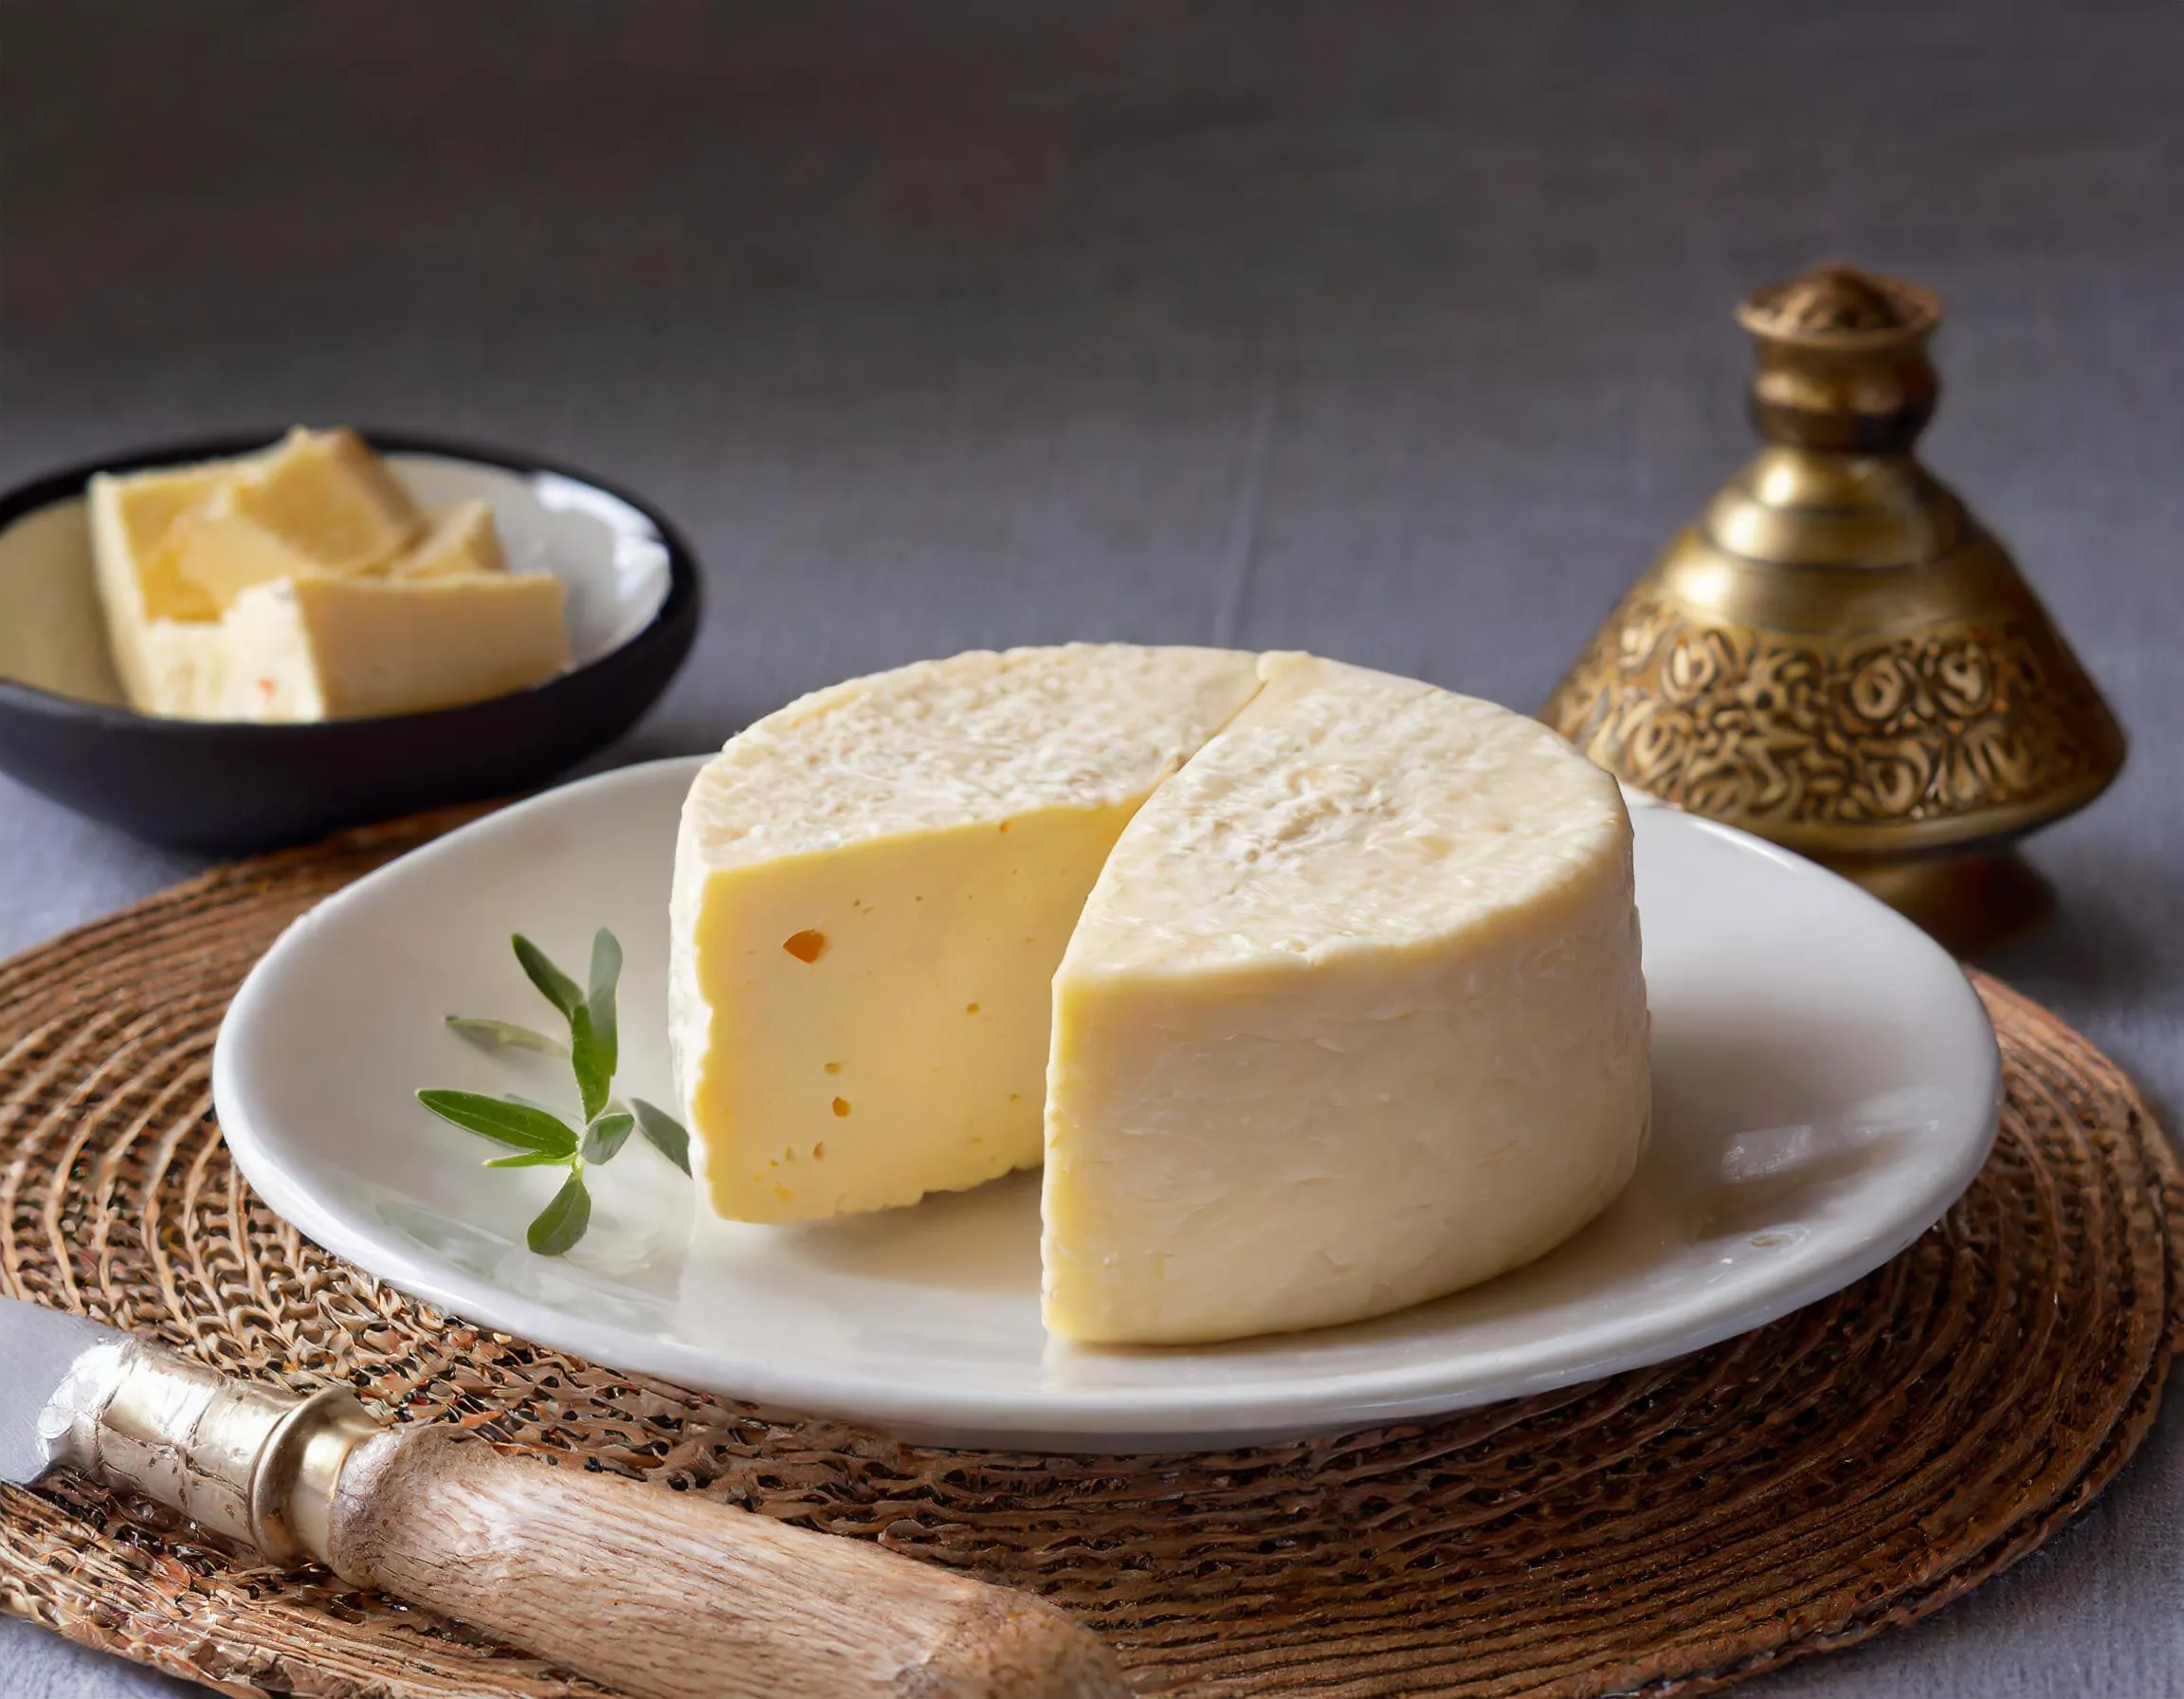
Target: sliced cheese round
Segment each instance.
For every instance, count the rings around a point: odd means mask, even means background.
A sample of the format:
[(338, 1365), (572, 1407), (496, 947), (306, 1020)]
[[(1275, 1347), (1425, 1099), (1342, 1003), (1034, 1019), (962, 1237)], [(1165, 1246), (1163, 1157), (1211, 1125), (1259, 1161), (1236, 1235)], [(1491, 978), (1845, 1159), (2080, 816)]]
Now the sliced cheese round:
[(1045, 1321), (1052, 1332), (1088, 1342), (1199, 1343), (1371, 1317), (1476, 1283), (1538, 1256), (1594, 1215), (1631, 1177), (1648, 1119), (1647, 1024), (1627, 813), (1615, 783), (1548, 729), (1504, 709), (1422, 684), (1302, 656), (1266, 656), (1265, 690), (1134, 817), (1095, 885), (1054, 980), (1044, 1185)]
[(968, 1187), (1040, 1160), (1051, 977), (1109, 850), (1141, 803), (1257, 691), (1256, 656), (1225, 650), (1083, 645), (961, 655), (858, 680), (811, 695), (752, 725), (701, 772), (682, 813), (672, 896), (671, 1042), (701, 1186), (718, 1215), (749, 1221), (794, 1221), (911, 1203), (930, 1192)]

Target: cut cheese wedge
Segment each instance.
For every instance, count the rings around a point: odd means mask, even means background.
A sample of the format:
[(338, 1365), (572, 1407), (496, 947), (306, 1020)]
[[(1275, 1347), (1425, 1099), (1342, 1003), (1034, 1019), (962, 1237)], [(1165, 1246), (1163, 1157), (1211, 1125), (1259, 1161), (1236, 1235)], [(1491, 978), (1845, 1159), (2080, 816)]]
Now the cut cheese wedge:
[(850, 682), (794, 703), (739, 734), (699, 776), (682, 813), (672, 900), (671, 1038), (701, 1184), (719, 1215), (747, 1221), (798, 1221), (912, 1203), (930, 1192), (965, 1188), (1040, 1161), (1051, 977), (1110, 849), (1143, 801), (1258, 690), (1255, 656), (1221, 650), (1084, 646), (961, 655)]
[(1598, 1213), (1633, 1174), (1648, 1116), (1647, 1016), (1633, 895), (1630, 826), (1615, 783), (1548, 729), (1500, 707), (1421, 684), (1304, 656), (1267, 656), (1267, 687), (1133, 818), (1094, 887), (1055, 978), (1044, 1195), (1045, 1322), (1052, 1332), (1087, 1342), (1194, 1343), (1362, 1319), (1448, 1292), (1534, 1259)]
[(568, 667), (571, 656), (564, 618), (564, 585), (551, 574), (479, 573), (394, 582), (378, 576), (308, 576), (255, 585), (239, 595), (224, 623), (227, 655), (217, 704), (207, 718), (315, 721), (419, 712), (474, 702), (537, 685)]
[(180, 654), (148, 652), (147, 633), (155, 623), (209, 621), (217, 617), (218, 609), (203, 591), (183, 576), (162, 545), (178, 520), (207, 501), (231, 468), (228, 462), (125, 475), (94, 474), (87, 489), (95, 569), (117, 671), (131, 701), (141, 707), (155, 704), (160, 688), (178, 673), (193, 674), (198, 663), (194, 648)]
[(434, 516), (428, 531), (408, 553), (398, 557), (389, 569), (389, 575), (397, 580), (506, 572), (506, 560), (490, 506), (482, 501), (463, 502)]
[(196, 588), (221, 614), (232, 606), (237, 596), (251, 586), (285, 578), (323, 575), (326, 569), (313, 557), (279, 535), (237, 515), (200, 510), (178, 519), (163, 545), (164, 560), (159, 570), (170, 570)]
[(382, 568), (416, 537), (423, 524), (418, 509), (397, 479), (352, 429), (313, 431), (298, 426), (282, 442), (260, 456), (240, 462), (209, 501), (208, 511), (213, 517), (246, 521), (268, 533), (333, 575), (343, 575)]

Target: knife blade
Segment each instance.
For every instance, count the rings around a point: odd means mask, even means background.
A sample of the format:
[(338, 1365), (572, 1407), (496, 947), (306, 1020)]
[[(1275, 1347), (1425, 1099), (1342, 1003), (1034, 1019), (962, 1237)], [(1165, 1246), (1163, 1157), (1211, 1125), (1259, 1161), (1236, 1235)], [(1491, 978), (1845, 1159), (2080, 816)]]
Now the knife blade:
[(641, 1699), (845, 1699), (866, 1693), (915, 1693), (939, 1699), (1119, 1699), (1128, 1692), (1113, 1655), (1086, 1630), (1038, 1599), (854, 1541), (805, 1530), (688, 1493), (674, 1493), (620, 1477), (522, 1461), (428, 1423), (393, 1429), (374, 1419), (343, 1385), (305, 1395), (241, 1379), (83, 1317), (0, 1297), (0, 1482), (29, 1488), (54, 1470), (71, 1469), (168, 1504), (206, 1529), (285, 1565), (322, 1562), (353, 1584), (374, 1586)]

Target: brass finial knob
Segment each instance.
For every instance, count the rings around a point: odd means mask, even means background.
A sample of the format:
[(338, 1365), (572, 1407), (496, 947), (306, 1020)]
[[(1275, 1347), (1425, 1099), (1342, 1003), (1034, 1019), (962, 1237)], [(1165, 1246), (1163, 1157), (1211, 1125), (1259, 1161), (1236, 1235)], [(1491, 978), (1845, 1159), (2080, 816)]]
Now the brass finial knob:
[(1830, 264), (1753, 292), (1737, 313), (1757, 345), (1749, 409), (1764, 445), (1637, 584), (1552, 696), (1541, 716), (1620, 778), (1679, 805), (1759, 832), (1857, 878), (1959, 949), (1972, 949), (2025, 923), (2045, 891), (2010, 848), (2020, 835), (2092, 801), (2121, 767), (2124, 740), (2104, 702), (2001, 545), (1911, 451), (1939, 395), (1928, 347), (1942, 307), (1927, 289)]
[(1758, 342), (1750, 405), (1755, 427), (1768, 439), (1821, 450), (1907, 451), (1934, 412), (1939, 386), (1925, 345), (1942, 318), (1939, 299), (1925, 289), (1830, 262), (1797, 277), (1762, 286), (1739, 304), (1737, 317)]
[(1747, 297), (1738, 309), (1738, 321), (1756, 336), (1776, 340), (1807, 343), (1838, 350), (1884, 346), (1926, 336), (1938, 324), (1942, 313), (1938, 296), (1916, 285), (1868, 273), (1849, 265), (1830, 261), (1798, 276), (1761, 286)]

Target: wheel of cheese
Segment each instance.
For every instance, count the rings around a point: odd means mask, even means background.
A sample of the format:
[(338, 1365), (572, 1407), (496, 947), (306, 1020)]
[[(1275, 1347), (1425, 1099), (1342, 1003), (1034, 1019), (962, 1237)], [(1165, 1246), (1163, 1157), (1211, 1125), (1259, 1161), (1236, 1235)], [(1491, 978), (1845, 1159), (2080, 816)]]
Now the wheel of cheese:
[(1105, 1343), (1205, 1342), (1368, 1317), (1484, 1279), (1539, 1254), (1598, 1212), (1632, 1174), (1647, 1117), (1647, 1020), (1626, 813), (1614, 783), (1547, 729), (1485, 702), (1312, 657), (1115, 646), (969, 654), (851, 682), (796, 703), (735, 739), (696, 781), (683, 813), (673, 896), (671, 1036), (701, 1186), (718, 1214), (749, 1221), (800, 1221), (903, 1204), (1044, 1161), (1044, 1317), (1055, 1334)]

